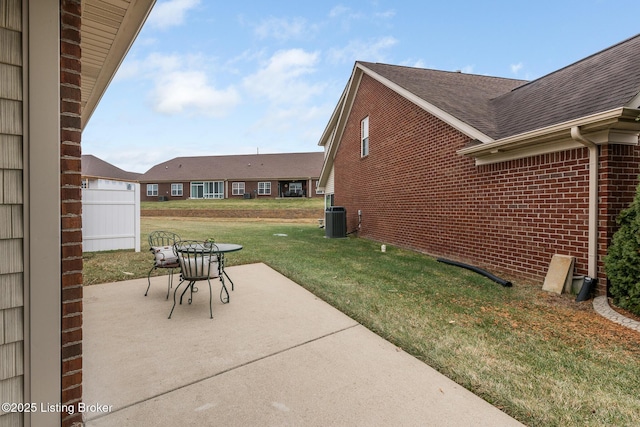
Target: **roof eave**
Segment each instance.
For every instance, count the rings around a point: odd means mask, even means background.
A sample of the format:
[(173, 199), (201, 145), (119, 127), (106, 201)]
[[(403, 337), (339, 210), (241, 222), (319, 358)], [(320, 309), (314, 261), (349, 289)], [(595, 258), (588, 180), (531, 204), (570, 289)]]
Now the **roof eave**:
[[(550, 152), (582, 147), (583, 145), (571, 139), (571, 128), (577, 126), (581, 128), (583, 132), (592, 134), (595, 143), (602, 144), (611, 142), (625, 144), (637, 144), (640, 131), (640, 110), (621, 107), (615, 109), (583, 117), (512, 136), (462, 149), (457, 151), (458, 154), (475, 158), (477, 164), (487, 164), (517, 158), (526, 157), (539, 152)], [(611, 135), (615, 135), (615, 141), (611, 140)]]
[(318, 187), (324, 188), (333, 166), (333, 160), (337, 151), (344, 129), (346, 125), (346, 121), (349, 115), (363, 72), (358, 63), (356, 63), (351, 76), (344, 90), (325, 130), (318, 144), (325, 147), (325, 155), (323, 165), (320, 173)]
[[(81, 43), (83, 53), (81, 78), (82, 84), (82, 128), (84, 129), (99, 102), (141, 29), (155, 3), (155, 0), (131, 0), (127, 7), (126, 12), (114, 33), (99, 30), (103, 25), (98, 21), (103, 17), (99, 15), (99, 11), (104, 9), (95, 8), (97, 19), (93, 20), (90, 14), (84, 14), (81, 31), (81, 39), (86, 41)], [(91, 45), (109, 46), (106, 55), (99, 47), (93, 52)], [(82, 1), (82, 9), (85, 10), (86, 1)], [(113, 16), (109, 15), (109, 20), (113, 23)]]

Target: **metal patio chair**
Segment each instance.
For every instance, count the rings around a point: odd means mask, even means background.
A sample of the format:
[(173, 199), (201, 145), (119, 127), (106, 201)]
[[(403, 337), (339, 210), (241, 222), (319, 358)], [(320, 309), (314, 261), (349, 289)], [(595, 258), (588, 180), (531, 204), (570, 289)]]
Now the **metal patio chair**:
[(168, 299), (172, 286), (172, 282), (174, 270), (179, 268), (178, 258), (174, 251), (174, 245), (180, 242), (180, 237), (175, 233), (164, 231), (152, 231), (148, 238), (150, 249), (154, 256), (154, 266), (149, 270), (148, 277), (148, 286), (144, 296), (147, 296), (151, 284), (150, 281), (150, 276), (153, 271), (160, 268), (170, 270), (168, 281), (168, 287), (166, 299)]
[(170, 320), (176, 304), (176, 295), (182, 283), (188, 282), (188, 284), (181, 294), (180, 305), (185, 294), (189, 289), (190, 293), (188, 301), (191, 305), (193, 293), (197, 293), (198, 289), (194, 284), (198, 281), (207, 281), (209, 286), (210, 294), (209, 304), (210, 308), (210, 318), (213, 318), (212, 311), (212, 296), (211, 279), (219, 279), (222, 285), (220, 296), (222, 303), (229, 303), (229, 294), (225, 284), (219, 260), (219, 254), (217, 246), (213, 242), (183, 241), (174, 245), (175, 253), (177, 256), (181, 271), (180, 276), (180, 282), (174, 290), (174, 302), (169, 317)]

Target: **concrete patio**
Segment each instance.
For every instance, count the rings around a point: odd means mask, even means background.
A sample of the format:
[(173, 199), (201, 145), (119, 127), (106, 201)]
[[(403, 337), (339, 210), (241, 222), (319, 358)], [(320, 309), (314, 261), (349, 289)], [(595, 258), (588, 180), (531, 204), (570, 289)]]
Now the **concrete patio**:
[(207, 282), (201, 282), (192, 305), (177, 305), (171, 320), (167, 319), (173, 301), (165, 299), (167, 288), (166, 276), (154, 278), (148, 297), (143, 296), (147, 283), (146, 279), (90, 286), (84, 289), (83, 387), (85, 404), (106, 405), (108, 412), (88, 412), (84, 413), (87, 426), (265, 426), (269, 425), (324, 426), (377, 426), (381, 425), (424, 426), (516, 426), (521, 424), (486, 402), (362, 326), (264, 264), (254, 264), (227, 268), (235, 284), (230, 303), (223, 305), (218, 298), (219, 282), (212, 282), (214, 293), (213, 319), (209, 318)]

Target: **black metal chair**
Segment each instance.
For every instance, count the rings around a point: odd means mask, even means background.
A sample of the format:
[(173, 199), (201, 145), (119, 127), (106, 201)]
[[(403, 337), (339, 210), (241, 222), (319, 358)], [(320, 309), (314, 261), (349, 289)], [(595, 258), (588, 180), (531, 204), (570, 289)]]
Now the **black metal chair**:
[(188, 282), (187, 287), (183, 291), (180, 298), (180, 305), (185, 294), (189, 289), (190, 293), (188, 301), (191, 305), (193, 293), (197, 293), (198, 289), (194, 284), (198, 281), (207, 281), (209, 286), (210, 294), (209, 307), (210, 305), (210, 318), (213, 318), (212, 311), (212, 296), (211, 279), (219, 279), (222, 285), (220, 293), (220, 298), (222, 303), (229, 303), (229, 294), (224, 282), (217, 246), (213, 242), (183, 241), (174, 245), (174, 250), (180, 266), (181, 271), (180, 276), (180, 282), (174, 291), (174, 302), (169, 317), (170, 320), (176, 304), (176, 295), (182, 283)]
[(154, 255), (154, 264), (148, 274), (148, 286), (144, 296), (147, 296), (151, 284), (150, 281), (150, 276), (153, 271), (159, 268), (164, 269), (170, 269), (170, 272), (168, 282), (168, 289), (166, 299), (168, 299), (172, 286), (172, 282), (174, 270), (179, 268), (178, 258), (174, 251), (174, 245), (180, 242), (180, 237), (175, 233), (164, 231), (152, 231), (149, 236), (148, 239), (150, 250)]

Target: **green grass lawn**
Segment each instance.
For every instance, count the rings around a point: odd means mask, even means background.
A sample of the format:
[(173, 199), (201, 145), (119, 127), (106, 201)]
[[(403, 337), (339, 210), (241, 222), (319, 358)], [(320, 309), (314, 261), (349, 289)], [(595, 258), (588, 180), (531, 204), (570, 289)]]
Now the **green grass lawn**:
[(322, 212), (324, 208), (324, 200), (322, 197), (310, 198), (264, 198), (242, 199), (216, 199), (172, 200), (164, 202), (149, 201), (141, 202), (141, 210), (168, 209), (182, 210), (186, 209), (205, 210), (209, 209), (234, 210), (268, 210), (291, 209), (307, 209)]
[(149, 231), (161, 229), (175, 232), (187, 239), (214, 239), (218, 242), (241, 243), (245, 248), (228, 256), (228, 265), (264, 262), (370, 329), (529, 426), (640, 426), (640, 334), (611, 323), (594, 313), (590, 302), (576, 303), (573, 297), (552, 295), (541, 291), (541, 285), (514, 281), (513, 288), (505, 288), (475, 273), (437, 262), (431, 257), (387, 245), (387, 251), (383, 254), (378, 243), (359, 238), (325, 239), (323, 230), (312, 223), (232, 221), (187, 218), (175, 219), (151, 217), (141, 219), (143, 252), (121, 251), (85, 254), (84, 277), (87, 285), (146, 276), (152, 264), (146, 241)]

